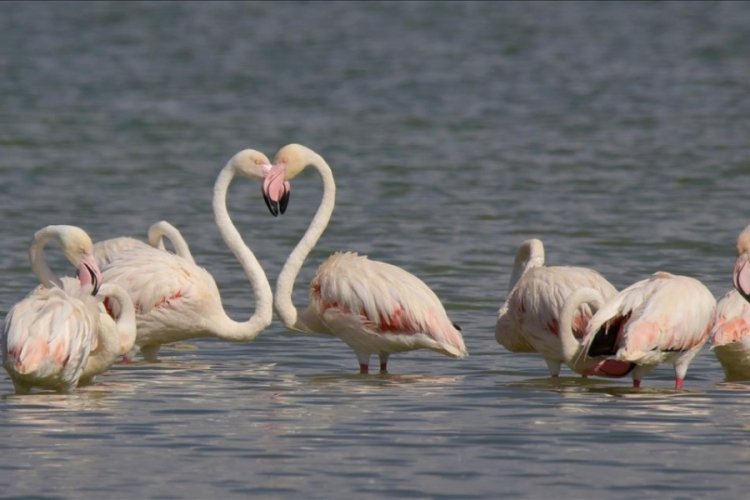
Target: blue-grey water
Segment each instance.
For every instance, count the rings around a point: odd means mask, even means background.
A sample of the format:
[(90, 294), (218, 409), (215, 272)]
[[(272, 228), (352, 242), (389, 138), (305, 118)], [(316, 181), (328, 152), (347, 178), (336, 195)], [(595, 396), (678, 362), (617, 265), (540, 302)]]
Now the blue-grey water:
[[(559, 381), (550, 380), (542, 359), (507, 352), (493, 340), (496, 313), (506, 294), (515, 248), (529, 236), (545, 241), (548, 263), (593, 266), (620, 289), (660, 269), (701, 279), (718, 298), (730, 288), (736, 235), (750, 220), (750, 3), (564, 3), (448, 2), (136, 3), (0, 2), (0, 313), (4, 314), (35, 285), (26, 253), (34, 231), (52, 222), (80, 225), (96, 240), (122, 235), (144, 236), (149, 224), (163, 218), (181, 228), (198, 262), (215, 275), (230, 315), (243, 320), (254, 306), (250, 286), (214, 226), (210, 203), (215, 175), (232, 154), (249, 146), (273, 155), (284, 143), (299, 142), (319, 151), (333, 167), (338, 187), (336, 211), (329, 227), (298, 278), (295, 300), (304, 305), (306, 286), (318, 264), (334, 250), (354, 250), (402, 266), (431, 285), (463, 332), (471, 357), (460, 361), (423, 350), (392, 356), (388, 376), (359, 376), (355, 355), (337, 338), (288, 333), (278, 319), (252, 344), (197, 340), (163, 348), (161, 363), (119, 365), (76, 394), (15, 396), (7, 374), (0, 373), (0, 495), (7, 497), (67, 498), (372, 498), (376, 497), (547, 498), (739, 498), (750, 489), (750, 384), (728, 382), (708, 345), (691, 365), (683, 393), (674, 393), (672, 367), (661, 366), (635, 391), (628, 380), (579, 379), (566, 370)], [(282, 219), (269, 216), (256, 184), (239, 178), (229, 192), (231, 215), (273, 282), (288, 253), (306, 227), (322, 193), (318, 176), (308, 171), (295, 179), (289, 211)], [(48, 256), (62, 273), (69, 267), (52, 248)]]

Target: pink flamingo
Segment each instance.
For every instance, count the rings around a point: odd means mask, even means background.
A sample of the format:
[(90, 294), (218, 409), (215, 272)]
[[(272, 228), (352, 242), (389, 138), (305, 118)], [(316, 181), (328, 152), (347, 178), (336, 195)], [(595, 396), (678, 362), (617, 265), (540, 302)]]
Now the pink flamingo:
[[(111, 365), (122, 347), (123, 339), (135, 337), (132, 303), (128, 312), (129, 297), (118, 287), (106, 284), (99, 288), (101, 274), (94, 258), (92, 240), (82, 229), (73, 226), (53, 225), (37, 231), (30, 249), (31, 268), (42, 283), (26, 297), (12, 307), (5, 319), (2, 338), (3, 366), (8, 372), (18, 394), (28, 393), (34, 386), (66, 392), (72, 391), (82, 378), (88, 382)], [(56, 241), (62, 248), (64, 255), (78, 270), (78, 279), (65, 277), (57, 278), (50, 270), (43, 258), (43, 249), (50, 241)], [(101, 309), (100, 297), (111, 295), (124, 303), (123, 314), (116, 324)], [(92, 297), (99, 291), (99, 298)]]
[(323, 182), (323, 195), (320, 205), (305, 234), (289, 256), (278, 277), (275, 295), (275, 308), (284, 325), (291, 330), (329, 334), (339, 337), (357, 354), (361, 374), (368, 373), (370, 355), (379, 354), (381, 374), (387, 372), (388, 356), (393, 353), (425, 348), (453, 357), (462, 358), (468, 355), (461, 333), (449, 319), (440, 301), (432, 290), (419, 278), (396, 266), (372, 260), (351, 252), (335, 253), (321, 264), (310, 285), (310, 304), (299, 314), (292, 301), (292, 293), (295, 280), (304, 262), (327, 226), (335, 205), (335, 184), (331, 168), (321, 156), (305, 146), (291, 144), (284, 147), (277, 153), (273, 167), (268, 173), (263, 183), (263, 193), (272, 215), (285, 212), (290, 190), (289, 181), (310, 165), (317, 171)]
[(737, 256), (734, 268), (733, 277), (734, 289), (726, 293), (717, 304), (714, 326), (711, 335), (712, 350), (721, 363), (727, 378), (733, 380), (750, 379), (750, 301), (750, 265), (750, 226), (746, 226), (737, 239)]
[(577, 358), (613, 357), (618, 361), (635, 364), (632, 374), (634, 387), (640, 387), (642, 378), (660, 363), (668, 362), (673, 364), (675, 371), (675, 390), (681, 390), (689, 364), (706, 342), (711, 330), (716, 302), (711, 292), (699, 280), (658, 271), (647, 279), (642, 280), (628, 287), (604, 303), (589, 320), (584, 338), (578, 347)]
[[(252, 284), (256, 300), (256, 309), (247, 321), (238, 322), (229, 317), (223, 307), (217, 284), (209, 272), (195, 264), (192, 259), (170, 253), (134, 240), (117, 238), (114, 245), (122, 245), (119, 251), (110, 252), (109, 261), (102, 268), (104, 279), (108, 282), (119, 284), (130, 294), (136, 309), (137, 331), (135, 343), (148, 361), (156, 361), (158, 351), (161, 345), (198, 337), (213, 337), (228, 341), (247, 342), (254, 340), (272, 321), (272, 291), (264, 271), (251, 250), (247, 247), (228, 214), (226, 196), (230, 183), (237, 174), (260, 181), (271, 166), (267, 157), (258, 151), (247, 149), (235, 154), (219, 173), (214, 186), (213, 206), (216, 224), (225, 243), (234, 254)], [(117, 317), (118, 309), (115, 304), (110, 311)]]
[[(545, 266), (545, 252), (543, 244), (539, 239), (530, 239), (523, 242), (516, 253), (507, 299), (499, 310), (495, 332), (496, 341), (511, 352), (524, 353), (539, 353), (544, 359), (553, 378), (559, 376), (560, 366), (564, 362), (576, 369), (563, 353), (561, 313), (566, 300), (574, 290), (589, 288), (599, 293), (601, 302), (615, 295), (617, 291), (602, 275), (593, 270), (581, 267), (561, 266)], [(580, 301), (573, 309), (575, 313), (571, 319), (572, 336), (580, 339), (583, 335), (586, 325), (592, 314), (592, 308)], [(600, 372), (599, 375), (621, 376), (620, 371), (610, 373)]]
[(711, 339), (712, 349), (723, 368), (727, 379), (734, 380), (745, 380), (750, 379), (750, 303), (746, 301), (738, 291), (732, 289), (722, 297), (717, 304), (714, 325), (711, 332)]

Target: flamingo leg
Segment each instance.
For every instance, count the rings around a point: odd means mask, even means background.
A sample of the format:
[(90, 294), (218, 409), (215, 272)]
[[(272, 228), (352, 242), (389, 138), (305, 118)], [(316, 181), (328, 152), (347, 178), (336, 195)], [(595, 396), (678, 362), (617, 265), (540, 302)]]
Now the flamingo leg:
[(633, 387), (636, 388), (640, 388), (641, 384), (641, 379), (635, 379), (634, 377), (633, 382)]
[(359, 374), (369, 374), (369, 362), (370, 354), (368, 353), (356, 352), (359, 363), (360, 370)]
[(359, 368), (360, 366), (360, 374), (368, 374), (369, 370), (369, 368), (368, 364), (364, 364), (360, 363)]
[(683, 385), (684, 379), (679, 377), (676, 377), (675, 380), (675, 391), (678, 391), (682, 389)]
[(389, 356), (389, 354), (387, 353), (380, 353), (379, 355), (380, 367), (380, 373), (387, 373), (387, 364)]
[(550, 376), (554, 378), (559, 376), (560, 371), (561, 363), (562, 362), (554, 360), (546, 358), (545, 357), (545, 361), (548, 367), (550, 374)]

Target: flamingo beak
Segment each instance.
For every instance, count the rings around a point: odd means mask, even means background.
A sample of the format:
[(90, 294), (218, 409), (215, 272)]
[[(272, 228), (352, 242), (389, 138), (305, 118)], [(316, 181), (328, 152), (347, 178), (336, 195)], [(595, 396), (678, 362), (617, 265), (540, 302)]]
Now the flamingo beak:
[(748, 260), (747, 256), (743, 254), (738, 257), (735, 263), (733, 274), (733, 285), (738, 292), (746, 301), (750, 302), (750, 269), (748, 269)]
[(92, 295), (96, 295), (98, 292), (102, 282), (102, 275), (97, 263), (92, 254), (87, 254), (82, 257), (81, 262), (77, 270), (77, 275), (82, 286), (83, 285), (92, 284), (93, 288)]
[(274, 165), (265, 175), (262, 186), (262, 192), (266, 205), (273, 216), (277, 216), (284, 213), (288, 205), (291, 191), (291, 186), (289, 182), (285, 180), (286, 174), (286, 169), (284, 165)]

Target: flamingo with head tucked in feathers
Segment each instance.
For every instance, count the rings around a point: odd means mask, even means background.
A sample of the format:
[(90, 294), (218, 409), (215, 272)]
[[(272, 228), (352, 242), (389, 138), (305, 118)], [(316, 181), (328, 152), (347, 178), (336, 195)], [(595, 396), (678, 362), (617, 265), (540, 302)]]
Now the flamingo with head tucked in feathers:
[[(29, 253), (32, 269), (42, 284), (11, 308), (4, 321), (2, 340), (3, 365), (10, 375), (17, 393), (28, 393), (33, 386), (52, 389), (62, 392), (70, 392), (76, 387), (87, 363), (92, 346), (96, 344), (100, 311), (97, 299), (91, 297), (98, 292), (103, 278), (93, 255), (93, 245), (89, 236), (79, 227), (64, 225), (51, 225), (36, 231)], [(53, 240), (59, 244), (66, 258), (77, 270), (78, 279), (66, 277), (59, 278), (54, 275), (44, 259), (43, 249)]]
[(712, 326), (716, 302), (712, 293), (697, 279), (658, 271), (650, 277), (633, 284), (602, 304), (588, 322), (584, 337), (580, 342), (567, 336), (565, 357), (590, 366), (598, 359), (612, 358), (616, 361), (632, 364), (633, 387), (640, 387), (642, 378), (659, 364), (667, 362), (673, 364), (675, 372), (675, 390), (681, 389), (689, 365), (708, 339)]
[[(571, 293), (582, 288), (590, 288), (599, 293), (600, 300), (606, 300), (618, 292), (600, 273), (588, 268), (568, 266), (545, 266), (545, 252), (543, 244), (539, 239), (529, 239), (522, 243), (516, 254), (507, 298), (498, 313), (495, 332), (496, 341), (511, 352), (540, 354), (545, 361), (552, 377), (558, 377), (562, 363), (571, 363), (564, 355), (561, 329), (568, 328), (561, 319), (564, 303)], [(570, 324), (574, 337), (581, 338), (592, 313), (591, 307), (581, 302), (571, 312)], [(597, 375), (622, 376), (620, 369), (606, 374), (603, 366)]]
[(449, 319), (438, 297), (422, 280), (401, 268), (387, 263), (372, 260), (352, 252), (335, 253), (320, 265), (310, 285), (310, 302), (307, 308), (300, 312), (293, 306), (292, 295), (294, 282), (304, 262), (327, 226), (335, 205), (335, 184), (331, 168), (321, 156), (305, 146), (290, 144), (282, 148), (276, 155), (273, 167), (268, 173), (263, 183), (263, 191), (268, 207), (273, 215), (284, 212), (289, 199), (290, 187), (289, 181), (309, 166), (317, 170), (323, 182), (323, 196), (318, 209), (303, 237), (289, 256), (278, 277), (275, 295), (276, 311), (286, 327), (295, 331), (331, 334), (345, 342), (357, 355), (361, 374), (369, 373), (369, 357), (373, 354), (379, 355), (381, 373), (386, 373), (389, 354), (423, 348), (461, 359), (468, 355), (461, 332)]
[(727, 378), (733, 380), (750, 379), (750, 226), (746, 226), (739, 234), (736, 247), (737, 253), (733, 274), (733, 281), (734, 289), (726, 293), (719, 301), (717, 305), (714, 324), (711, 335), (712, 350), (720, 362)]
[[(256, 300), (256, 309), (248, 321), (238, 322), (229, 317), (223, 307), (219, 290), (211, 274), (188, 258), (161, 250), (142, 243), (126, 244), (123, 250), (111, 253), (109, 262), (102, 266), (104, 280), (123, 286), (132, 299), (136, 310), (137, 332), (135, 343), (140, 349), (146, 360), (155, 361), (161, 345), (192, 338), (213, 337), (229, 341), (250, 342), (270, 324), (272, 319), (272, 291), (266, 275), (253, 253), (244, 242), (229, 216), (226, 204), (226, 195), (231, 182), (236, 175), (260, 180), (271, 167), (267, 156), (257, 151), (248, 149), (239, 152), (230, 159), (218, 175), (214, 188), (213, 206), (216, 224), (225, 243), (234, 254), (252, 284)], [(118, 313), (116, 305), (112, 309), (113, 315)]]

